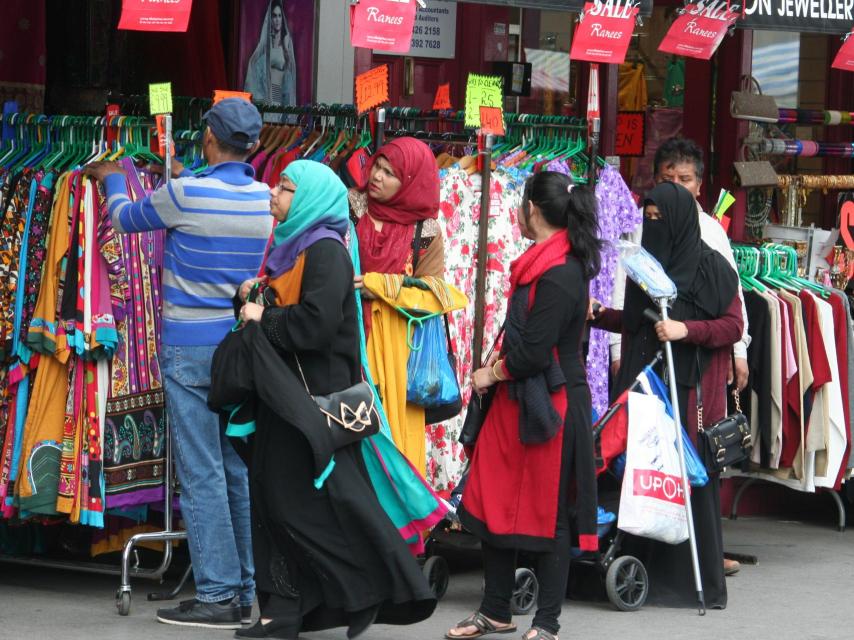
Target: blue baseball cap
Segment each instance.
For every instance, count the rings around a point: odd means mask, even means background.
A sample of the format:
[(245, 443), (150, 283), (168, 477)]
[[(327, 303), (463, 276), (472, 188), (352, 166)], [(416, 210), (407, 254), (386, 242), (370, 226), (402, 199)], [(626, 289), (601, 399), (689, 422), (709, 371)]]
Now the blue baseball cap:
[(249, 150), (258, 140), (262, 124), (262, 118), (256, 107), (245, 99), (235, 97), (221, 100), (203, 115), (203, 119), (219, 141), (237, 148)]

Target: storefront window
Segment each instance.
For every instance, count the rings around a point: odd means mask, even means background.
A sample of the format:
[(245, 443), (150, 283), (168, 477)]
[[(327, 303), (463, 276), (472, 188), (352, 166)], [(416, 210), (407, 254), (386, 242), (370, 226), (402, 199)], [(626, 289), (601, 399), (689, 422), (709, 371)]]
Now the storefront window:
[(753, 33), (752, 75), (758, 83), (762, 93), (774, 97), (778, 107), (797, 108), (799, 95), (800, 34), (792, 33), (760, 30)]
[(522, 49), (524, 53), (524, 60), (532, 65), (531, 96), (522, 102), (520, 107), (523, 111), (548, 115), (567, 115), (571, 113), (571, 64), (569, 55), (573, 25), (575, 14), (557, 11), (525, 10), (522, 14)]

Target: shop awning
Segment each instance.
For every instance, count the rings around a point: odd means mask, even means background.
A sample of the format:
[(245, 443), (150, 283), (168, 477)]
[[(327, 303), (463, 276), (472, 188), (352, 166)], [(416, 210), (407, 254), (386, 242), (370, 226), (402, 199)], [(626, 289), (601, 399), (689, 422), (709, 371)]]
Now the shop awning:
[[(583, 9), (586, 0), (466, 0), (466, 2), (472, 2), (476, 3), (538, 9), (560, 11), (580, 13)], [(640, 16), (649, 16), (652, 14), (653, 0), (641, 0), (640, 5)]]

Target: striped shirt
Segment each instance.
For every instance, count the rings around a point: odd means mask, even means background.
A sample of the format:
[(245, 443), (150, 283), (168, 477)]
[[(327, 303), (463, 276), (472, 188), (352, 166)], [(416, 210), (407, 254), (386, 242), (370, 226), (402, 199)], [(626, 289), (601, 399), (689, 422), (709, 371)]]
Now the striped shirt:
[(254, 180), (254, 170), (248, 163), (226, 162), (212, 166), (196, 176), (188, 172), (143, 199), (132, 202), (128, 195), (125, 178), (122, 174), (108, 175), (104, 182), (112, 224), (119, 233), (128, 233), (167, 229), (163, 279), (163, 343), (170, 345), (217, 345), (234, 324), (232, 298), (242, 281), (257, 275), (272, 226), (268, 186)]

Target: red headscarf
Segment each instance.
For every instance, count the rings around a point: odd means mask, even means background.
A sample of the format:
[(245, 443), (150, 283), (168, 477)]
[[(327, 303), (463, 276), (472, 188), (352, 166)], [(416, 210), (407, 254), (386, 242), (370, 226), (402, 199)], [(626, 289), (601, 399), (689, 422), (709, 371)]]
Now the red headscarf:
[(382, 203), (375, 201), (368, 194), (368, 212), (371, 218), (383, 223), (382, 231), (377, 231), (371, 219), (364, 215), (357, 226), (362, 272), (404, 273), (414, 236), (414, 226), (418, 221), (438, 218), (440, 190), (437, 165), (432, 152), (426, 144), (414, 138), (405, 137), (390, 141), (379, 149), (364, 168), (368, 177), (378, 155), (386, 158), (401, 183), (401, 188), (389, 201)]

